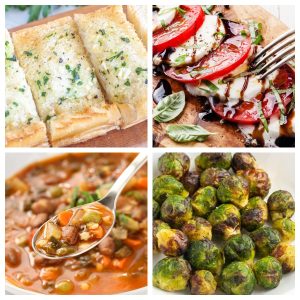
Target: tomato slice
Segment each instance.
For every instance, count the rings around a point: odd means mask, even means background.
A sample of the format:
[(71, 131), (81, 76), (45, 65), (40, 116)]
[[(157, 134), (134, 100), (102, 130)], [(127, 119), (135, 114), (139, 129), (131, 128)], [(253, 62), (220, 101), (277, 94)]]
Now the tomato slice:
[(205, 15), (200, 5), (190, 5), (192, 6), (181, 5), (180, 7), (186, 12), (183, 14), (177, 13), (172, 23), (165, 28), (162, 28), (153, 33), (153, 54), (161, 52), (170, 47), (177, 47), (183, 43), (196, 33), (203, 23)]
[[(233, 122), (241, 124), (254, 124), (260, 122), (260, 118), (259, 113), (257, 106), (259, 101), (261, 101), (263, 113), (266, 119), (270, 118), (271, 116), (279, 113), (279, 110), (276, 99), (273, 93), (269, 89), (265, 94), (246, 102), (246, 100), (237, 106), (232, 108), (229, 107), (220, 102), (216, 103), (214, 99), (210, 97), (209, 101), (213, 111), (217, 114), (223, 119)], [(284, 65), (284, 66), (280, 68), (279, 73), (273, 82), (274, 86), (277, 90), (289, 89), (293, 87), (295, 80), (295, 75), (294, 71), (288, 65)], [(292, 100), (293, 95), (284, 93), (280, 95), (283, 104), (285, 108)]]
[(165, 71), (166, 75), (178, 81), (188, 83), (195, 83), (202, 79), (212, 80), (223, 76), (228, 74), (236, 68), (245, 61), (248, 56), (249, 52), (251, 48), (251, 37), (244, 37), (240, 35), (236, 35), (227, 39), (221, 44), (219, 48), (212, 52), (201, 60), (196, 64), (191, 66), (187, 66), (180, 68), (171, 68)]

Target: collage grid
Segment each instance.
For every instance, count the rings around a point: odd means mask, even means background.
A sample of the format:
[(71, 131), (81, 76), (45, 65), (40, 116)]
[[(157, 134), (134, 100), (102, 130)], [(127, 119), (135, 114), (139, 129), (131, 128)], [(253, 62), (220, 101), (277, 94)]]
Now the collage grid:
[[(107, 153), (143, 153), (147, 155), (148, 196), (147, 209), (148, 234), (147, 249), (147, 262), (148, 270), (147, 277), (148, 285), (143, 289), (120, 295), (100, 295), (105, 299), (121, 299), (121, 297), (152, 298), (162, 299), (176, 296), (181, 298), (187, 291), (172, 293), (163, 291), (152, 285), (154, 264), (164, 256), (153, 253), (153, 239), (152, 230), (155, 221), (152, 216), (153, 207), (152, 202), (154, 198), (153, 187), (153, 180), (159, 175), (158, 164), (159, 157), (170, 152), (180, 152), (187, 153), (191, 160), (191, 164), (194, 168), (193, 160), (195, 156), (203, 152), (208, 153), (252, 153), (257, 159), (260, 165), (267, 170), (278, 189), (290, 189), (296, 201), (299, 194), (299, 188), (296, 183), (299, 177), (298, 170), (299, 159), (297, 153), (297, 140), (294, 140), (295, 146), (286, 148), (274, 147), (267, 148), (261, 147), (250, 148), (242, 146), (231, 146), (231, 140), (227, 145), (217, 146), (213, 143), (199, 143), (198, 147), (194, 147), (190, 144), (177, 144), (169, 140), (158, 148), (156, 139), (158, 124), (165, 130), (166, 122), (158, 123), (152, 119), (151, 113), (155, 105), (151, 100), (153, 96), (153, 87), (157, 83), (151, 72), (153, 63), (152, 48), (152, 30), (150, 24), (152, 24), (152, 5), (165, 5), (156, 1), (136, 0), (120, 0), (100, 1), (92, 0), (87, 3), (83, 1), (51, 1), (51, 5), (62, 6), (60, 4), (77, 6), (90, 5), (147, 5), (147, 21), (148, 25), (147, 34), (147, 66), (148, 71), (145, 76), (147, 95), (147, 122), (144, 121), (142, 126), (136, 125), (130, 128), (115, 132), (103, 138), (96, 139), (86, 144), (79, 144), (65, 148), (60, 147), (44, 148), (27, 147), (21, 148), (7, 147), (5, 136), (6, 120), (2, 117), (3, 127), (1, 138), (2, 160), (5, 170), (1, 176), (2, 183), (1, 187), (2, 195), (6, 195), (7, 187), (4, 183), (7, 178), (31, 162), (38, 160), (42, 157), (51, 156), (67, 153), (101, 153), (103, 157)], [(265, 1), (264, 8), (279, 19), (289, 27), (298, 27), (297, 13), (299, 12), (299, 5), (294, 1), (289, 1), (285, 3), (281, 1)], [(297, 296), (299, 289), (295, 281), (298, 276), (298, 270), (283, 276), (282, 287), (276, 290), (266, 290), (259, 289), (253, 295), (261, 297), (272, 297), (272, 295), (287, 295), (293, 298)], [(4, 45), (4, 29), (7, 25), (5, 5), (48, 5), (49, 1), (5, 1), (0, 3), (0, 16), (1, 40)], [(11, 284), (7, 284), (5, 263), (1, 273), (2, 285), (2, 295), (17, 299), (21, 297), (32, 298), (32, 293), (11, 289)], [(1, 63), (0, 90), (5, 98), (5, 62), (3, 59)], [(193, 0), (186, 0), (184, 5), (210, 5), (210, 1), (203, 1), (199, 3)], [(240, 1), (214, 1), (216, 5), (240, 5)], [(2, 206), (3, 215), (2, 228), (7, 227), (7, 221), (4, 215), (6, 207), (4, 200)], [(125, 109), (121, 117), (125, 123), (127, 117), (131, 118), (131, 111)], [(167, 5), (174, 6), (182, 5), (182, 1), (166, 1)], [(300, 128), (297, 118), (294, 124), (294, 133)], [(2, 247), (2, 261), (5, 262), (6, 257), (5, 247)], [(253, 1), (244, 5), (261, 5), (260, 1)], [(0, 233), (2, 240), (7, 242), (4, 229)], [(218, 291), (214, 297), (228, 297)], [(299, 237), (296, 232), (295, 246), (297, 250)], [(0, 52), (1, 57), (6, 57), (2, 46)], [(2, 116), (7, 107), (3, 104), (2, 109)], [(66, 297), (61, 295), (52, 295), (49, 297)], [(297, 210), (293, 219), (295, 220), (298, 214)], [(296, 263), (300, 261), (296, 253)], [(89, 55), (89, 59), (93, 64), (93, 59)], [(91, 295), (87, 292), (90, 297), (96, 297), (96, 295)], [(271, 192), (277, 188), (272, 186)], [(137, 110), (134, 106), (136, 119)], [(84, 36), (79, 38), (84, 41)], [(140, 66), (135, 66), (135, 71)], [(188, 115), (185, 120), (190, 120)], [(296, 49), (298, 42), (296, 38)], [(192, 113), (193, 109), (187, 113)], [(76, 295), (71, 296), (80, 297)]]

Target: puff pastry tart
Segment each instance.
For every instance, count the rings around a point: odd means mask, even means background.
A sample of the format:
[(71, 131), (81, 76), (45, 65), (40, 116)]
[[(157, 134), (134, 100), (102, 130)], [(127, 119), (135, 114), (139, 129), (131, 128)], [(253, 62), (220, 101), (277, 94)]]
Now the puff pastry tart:
[(106, 99), (111, 103), (116, 103), (120, 111), (122, 118), (122, 127), (128, 127), (146, 118), (147, 114), (146, 108), (147, 96), (147, 56), (145, 47), (135, 31), (134, 26), (127, 20), (124, 12), (122, 6), (112, 6), (99, 9), (94, 12), (86, 14), (75, 14), (74, 19), (78, 26), (79, 33), (87, 50), (99, 81), (105, 93)]
[(45, 124), (40, 119), (37, 113), (31, 91), (26, 81), (24, 71), (20, 66), (15, 54), (13, 45), (8, 31), (6, 31), (5, 40), (5, 77), (6, 75), (5, 94), (6, 103), (5, 114), (6, 142), (6, 147), (37, 147), (48, 146)]
[(52, 146), (62, 146), (84, 141), (100, 135), (120, 126), (120, 112), (115, 104), (106, 104), (95, 74), (94, 69), (91, 65), (81, 41), (75, 22), (71, 17), (65, 17), (46, 24), (24, 29), (13, 33), (13, 38), (16, 54), (25, 72), (27, 80), (31, 88), (38, 112), (41, 118), (47, 125), (50, 142)]

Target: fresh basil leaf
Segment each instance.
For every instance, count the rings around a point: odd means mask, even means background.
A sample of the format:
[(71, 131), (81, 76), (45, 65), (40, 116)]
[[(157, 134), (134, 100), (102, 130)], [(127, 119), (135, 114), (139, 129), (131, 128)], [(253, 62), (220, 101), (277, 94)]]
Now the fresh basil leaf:
[(201, 5), (202, 9), (206, 15), (210, 15), (212, 10), (213, 10), (214, 6), (215, 5)]
[(174, 93), (163, 98), (154, 109), (153, 112), (153, 117), (155, 121), (160, 122), (167, 122), (177, 117), (183, 110), (185, 106), (185, 95), (183, 91), (181, 91), (177, 93)]
[(202, 84), (203, 83), (213, 92), (217, 92), (219, 89), (217, 86), (210, 81), (208, 80), (202, 80)]
[(257, 104), (258, 114), (259, 112), (259, 117), (264, 128), (266, 132), (269, 132), (268, 125), (268, 123), (263, 112), (262, 107), (261, 101), (260, 100)]
[(250, 35), (252, 42), (252, 44), (258, 45), (263, 41), (263, 37), (261, 33), (262, 31), (262, 24), (254, 21), (251, 21), (247, 24), (249, 24), (249, 29)]
[(276, 99), (280, 113), (280, 117), (279, 124), (282, 125), (286, 124), (287, 120), (287, 118), (285, 114), (285, 108), (282, 102), (280, 94), (278, 92), (274, 86), (271, 80), (270, 82), (270, 86), (273, 93)]
[(288, 111), (288, 114), (293, 110), (295, 109), (295, 86), (293, 86), (292, 90), (293, 96), (292, 101), (290, 103)]
[(167, 125), (166, 132), (169, 137), (174, 141), (180, 143), (190, 142), (195, 141), (201, 142), (205, 141), (208, 137), (208, 136), (214, 134), (209, 132), (200, 126), (199, 125), (185, 124), (175, 124), (171, 125)]

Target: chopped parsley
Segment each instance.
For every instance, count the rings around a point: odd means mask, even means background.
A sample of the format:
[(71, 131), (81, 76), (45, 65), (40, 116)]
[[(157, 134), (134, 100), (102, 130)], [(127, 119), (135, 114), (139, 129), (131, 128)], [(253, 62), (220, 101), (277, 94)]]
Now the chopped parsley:
[(43, 78), (43, 84), (46, 85), (49, 80), (49, 77), (46, 75), (44, 75)]
[(124, 85), (129, 86), (131, 85), (130, 81), (131, 80), (127, 79), (124, 84)]
[(12, 101), (13, 105), (17, 107), (18, 106), (20, 105), (16, 102), (14, 100), (13, 103)]
[(41, 95), (43, 97), (47, 96), (46, 95), (46, 92), (42, 92)]
[(25, 88), (19, 88), (18, 90), (23, 93), (25, 92)]
[(30, 116), (27, 120), (27, 124), (30, 125), (32, 120), (34, 119), (31, 117)]
[(7, 109), (5, 112), (5, 117), (8, 117), (10, 113)]
[(40, 80), (37, 80), (36, 82), (39, 89), (40, 89), (42, 85)]
[(127, 43), (131, 43), (130, 42), (129, 38), (125, 37), (120, 37), (121, 40)]
[(31, 57), (33, 55), (31, 51), (24, 51), (24, 54), (29, 57)]
[(135, 70), (136, 74), (139, 75), (144, 71), (145, 73), (147, 71), (146, 67), (145, 69), (140, 67), (137, 67)]
[(106, 59), (106, 61), (110, 61), (111, 62), (116, 59), (120, 57), (123, 53), (123, 51), (121, 51), (111, 57)]
[(6, 57), (6, 60), (11, 61), (16, 61), (16, 56), (14, 55), (11, 57)]

